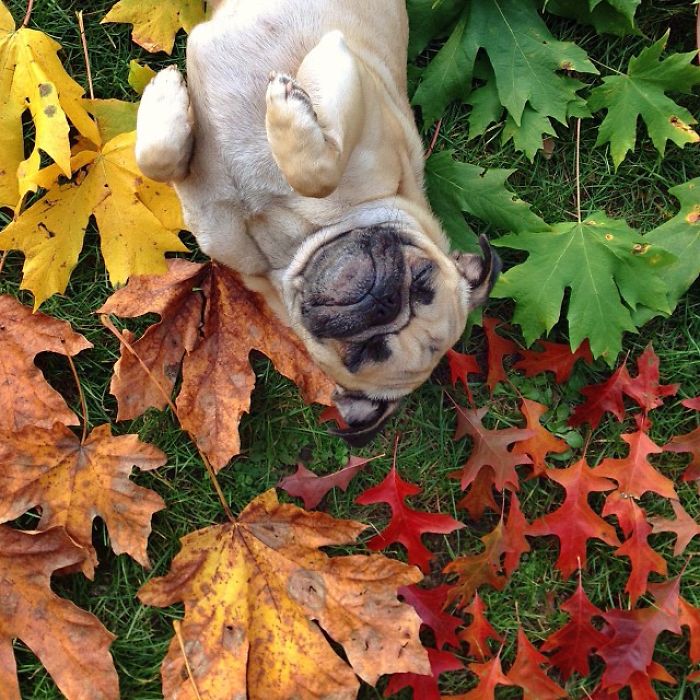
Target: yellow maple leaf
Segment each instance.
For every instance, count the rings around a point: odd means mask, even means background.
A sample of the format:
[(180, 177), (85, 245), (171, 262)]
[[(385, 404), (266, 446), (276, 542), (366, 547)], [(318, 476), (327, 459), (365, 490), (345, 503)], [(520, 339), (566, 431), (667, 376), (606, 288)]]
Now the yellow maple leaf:
[[(16, 29), (15, 22), (4, 4), (0, 0), (0, 205), (15, 208), (27, 192), (37, 190), (35, 178), (40, 168), (42, 150), (54, 161), (65, 176), (71, 176), (69, 129), (69, 121), (83, 136), (99, 146), (101, 142), (97, 126), (83, 106), (82, 100), (84, 91), (66, 72), (57, 55), (62, 46), (42, 32), (23, 27)], [(29, 109), (36, 131), (33, 152), (24, 161), (22, 114)]]
[(194, 26), (205, 19), (203, 0), (120, 0), (111, 9), (101, 22), (129, 23), (133, 25), (132, 40), (150, 52), (163, 51), (170, 54), (173, 47), (175, 36), (181, 28), (189, 33)]
[(21, 250), (25, 255), (22, 288), (31, 290), (35, 298), (35, 309), (46, 299), (65, 290), (83, 244), (83, 239), (90, 217), (94, 215), (100, 234), (102, 252), (112, 285), (122, 285), (133, 275), (166, 273), (165, 252), (188, 250), (176, 235), (183, 227), (179, 202), (173, 188), (144, 178), (136, 165), (133, 152), (135, 132), (117, 135), (100, 149), (86, 148), (77, 152), (69, 162), (69, 169), (76, 173), (74, 182), (62, 185), (58, 180), (62, 169), (55, 165), (45, 168), (35, 176), (35, 182), (47, 191), (43, 197), (9, 224), (0, 234), (0, 249)]
[[(381, 674), (407, 672), (427, 675), (431, 668), (419, 637), (420, 620), (412, 607), (397, 600), (397, 588), (421, 579), (418, 569), (380, 555), (328, 556), (320, 547), (344, 545), (353, 542), (366, 526), (353, 521), (337, 520), (324, 513), (304, 511), (294, 506), (279, 503), (273, 489), (251, 502), (234, 523), (207, 528), (183, 537), (182, 548), (167, 575), (147, 582), (138, 593), (145, 604), (163, 606), (184, 601), (185, 615), (181, 629), (187, 661), (177, 640), (173, 640), (162, 667), (163, 689), (165, 698), (247, 698), (255, 700), (278, 698), (334, 698), (348, 700), (357, 697), (358, 683), (355, 674), (373, 686)], [(347, 663), (332, 648), (321, 630), (343, 648)]]

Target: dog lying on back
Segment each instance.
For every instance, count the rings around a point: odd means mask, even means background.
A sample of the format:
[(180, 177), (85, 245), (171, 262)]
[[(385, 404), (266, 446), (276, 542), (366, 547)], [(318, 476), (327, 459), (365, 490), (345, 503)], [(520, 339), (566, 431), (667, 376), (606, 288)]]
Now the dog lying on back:
[(205, 254), (239, 272), (248, 287), (261, 293), (280, 319), (299, 335), (315, 362), (337, 383), (334, 400), (349, 429), (340, 432), (354, 445), (364, 444), (383, 426), (402, 398), (425, 381), (440, 359), (462, 334), (469, 311), (484, 302), (500, 269), (500, 262), (484, 238), (480, 239), (483, 255), (450, 254), (447, 239), (431, 212), (423, 191), (423, 150), (407, 97), (406, 72), (408, 25), (404, 0), (222, 0), (215, 2), (211, 20), (193, 29), (187, 44), (187, 86), (175, 67), (160, 72), (145, 90), (138, 114), (136, 157), (146, 177), (175, 183), (187, 223)]

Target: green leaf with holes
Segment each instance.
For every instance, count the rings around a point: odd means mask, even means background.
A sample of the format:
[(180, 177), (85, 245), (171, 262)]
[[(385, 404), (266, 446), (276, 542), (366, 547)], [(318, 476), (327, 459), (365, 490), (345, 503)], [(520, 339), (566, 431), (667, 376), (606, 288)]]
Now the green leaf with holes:
[(622, 333), (637, 329), (633, 316), (634, 311), (642, 307), (664, 312), (669, 312), (668, 295), (669, 289), (664, 277), (665, 268), (675, 260), (675, 256), (647, 240), (623, 221), (608, 218), (603, 212), (596, 212), (580, 223), (573, 222), (557, 223), (547, 230), (508, 235), (494, 241), (495, 245), (525, 251), (529, 254), (527, 260), (502, 275), (492, 293), (494, 297), (515, 299), (516, 305), (514, 321), (520, 325), (528, 344), (550, 331), (560, 318), (567, 290), (569, 294), (566, 312), (571, 347), (575, 349), (587, 338), (595, 357), (603, 356), (612, 366), (621, 349)]

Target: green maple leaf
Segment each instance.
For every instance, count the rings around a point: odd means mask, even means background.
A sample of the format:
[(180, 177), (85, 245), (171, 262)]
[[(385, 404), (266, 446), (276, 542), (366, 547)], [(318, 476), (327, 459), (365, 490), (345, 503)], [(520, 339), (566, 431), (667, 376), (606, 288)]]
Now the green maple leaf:
[(558, 72), (562, 70), (597, 73), (585, 52), (573, 43), (556, 40), (538, 14), (535, 4), (530, 0), (480, 0), (466, 4), (452, 33), (443, 47), (426, 69), (412, 102), (422, 107), (424, 122), (429, 123), (435, 121), (450, 102), (456, 99), (466, 99), (470, 93), (476, 58), (480, 48), (485, 51), (492, 67), (499, 100), (517, 126), (520, 126), (526, 105), (539, 114), (565, 123), (569, 115), (571, 103), (578, 100), (577, 92), (583, 87), (583, 83), (569, 79)]
[(671, 140), (679, 146), (700, 141), (700, 137), (691, 127), (696, 121), (691, 113), (666, 96), (666, 91), (689, 92), (700, 83), (700, 68), (689, 63), (697, 56), (697, 51), (671, 55), (663, 60), (659, 60), (668, 40), (669, 33), (629, 61), (628, 73), (603, 78), (603, 84), (592, 91), (588, 106), (594, 111), (605, 109), (607, 114), (600, 128), (596, 145), (610, 144), (613, 159), (616, 169), (636, 143), (637, 122), (640, 116), (646, 124), (652, 141), (660, 154), (664, 154), (667, 141)]
[[(674, 309), (681, 297), (690, 287), (700, 275), (700, 177), (670, 189), (670, 193), (680, 201), (681, 208), (676, 216), (644, 236), (645, 241), (662, 247), (675, 255), (677, 259), (664, 269), (664, 277), (669, 289), (668, 297), (670, 308)], [(657, 314), (648, 309), (641, 309), (635, 316), (635, 323), (642, 323)]]
[(406, 5), (409, 18), (410, 29), (408, 51), (408, 56), (411, 61), (426, 48), (431, 40), (442, 36), (459, 16), (461, 12), (461, 0), (447, 0), (437, 3), (433, 0), (407, 0)]
[(431, 156), (426, 163), (426, 183), (429, 199), (455, 249), (479, 251), (476, 235), (465, 222), (464, 213), (469, 214), (496, 228), (512, 232), (520, 232), (530, 230), (547, 230), (547, 224), (531, 210), (529, 205), (519, 198), (506, 187), (506, 180), (515, 170), (495, 169), (487, 170), (478, 166), (453, 160), (453, 151), (442, 151)]
[(582, 23), (591, 25), (600, 33), (608, 33), (623, 36), (633, 33), (638, 33), (635, 23), (635, 14), (642, 0), (586, 0), (545, 0), (544, 9), (553, 14), (574, 19)]
[(675, 259), (673, 255), (652, 244), (622, 221), (610, 219), (602, 212), (596, 212), (580, 223), (568, 222), (554, 224), (550, 230), (507, 235), (497, 240), (493, 244), (529, 252), (528, 259), (501, 276), (492, 294), (497, 298), (512, 297), (517, 303), (514, 319), (521, 327), (528, 344), (550, 330), (559, 319), (566, 289), (570, 290), (567, 312), (571, 348), (576, 348), (588, 337), (594, 356), (604, 356), (611, 365), (620, 351), (623, 331), (636, 331), (632, 311), (641, 306), (668, 313), (668, 288), (663, 278), (663, 268)]

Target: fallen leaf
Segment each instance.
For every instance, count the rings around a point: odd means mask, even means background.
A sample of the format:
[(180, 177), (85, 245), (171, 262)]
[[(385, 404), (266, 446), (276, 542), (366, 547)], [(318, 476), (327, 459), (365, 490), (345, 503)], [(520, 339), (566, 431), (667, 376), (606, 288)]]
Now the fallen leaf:
[(540, 422), (540, 418), (548, 411), (548, 407), (544, 405), (523, 397), (521, 401), (521, 411), (526, 420), (526, 428), (532, 432), (532, 437), (516, 442), (513, 446), (511, 451), (516, 454), (526, 454), (532, 459), (533, 477), (543, 475), (548, 467), (545, 460), (549, 453), (561, 454), (566, 452), (570, 449), (568, 444), (548, 431)]
[(384, 692), (384, 697), (389, 697), (407, 688), (412, 688), (414, 698), (422, 700), (441, 700), (441, 696), (438, 683), (438, 678), (442, 673), (462, 670), (465, 665), (451, 652), (444, 651), (428, 648), (427, 651), (431, 668), (431, 675), (420, 675), (408, 673), (395, 674), (391, 675)]
[(129, 66), (128, 83), (137, 94), (141, 95), (144, 91), (146, 87), (155, 76), (156, 72), (153, 69), (146, 65), (142, 65), (136, 60), (131, 60)]
[(479, 682), (475, 688), (467, 693), (456, 696), (444, 696), (444, 700), (495, 700), (496, 686), (500, 685), (509, 686), (515, 685), (503, 674), (499, 653), (496, 657), (484, 663), (471, 663), (468, 667), (471, 672), (477, 675)]
[(450, 476), (460, 479), (460, 485), (463, 490), (474, 482), (482, 470), (489, 470), (493, 475), (493, 484), (497, 490), (502, 491), (507, 488), (517, 491), (519, 487), (519, 479), (515, 466), (531, 464), (530, 456), (515, 453), (508, 449), (512, 444), (533, 437), (533, 431), (519, 428), (511, 428), (496, 430), (487, 429), (481, 421), (489, 410), (488, 406), (472, 410), (456, 405), (457, 415), (457, 424), (454, 440), (458, 441), (468, 434), (472, 440), (472, 448), (469, 458), (459, 471), (453, 472)]
[[(494, 496), (493, 488), (494, 482), (494, 475), (493, 470), (487, 469), (482, 469), (468, 488), (464, 497), (457, 502), (457, 507), (467, 511), (472, 520), (476, 521), (480, 520), (486, 510), (489, 509), (494, 512), (498, 512), (500, 508), (496, 502)], [(460, 473), (451, 474), (459, 478)]]
[(431, 560), (436, 556), (422, 544), (421, 535), (425, 533), (447, 534), (464, 527), (464, 524), (447, 515), (417, 511), (408, 507), (405, 503), (405, 498), (421, 493), (422, 489), (401, 479), (398, 473), (395, 460), (391, 468), (383, 481), (377, 486), (368, 489), (355, 499), (355, 504), (368, 505), (378, 503), (386, 503), (390, 506), (392, 514), (390, 522), (386, 528), (367, 542), (367, 547), (375, 551), (382, 550), (392, 543), (397, 542), (406, 547), (409, 563), (416, 565), (425, 573), (429, 573)]
[(464, 624), (462, 619), (448, 613), (444, 609), (447, 605), (447, 600), (450, 586), (443, 584), (431, 589), (426, 589), (413, 585), (400, 588), (398, 592), (403, 599), (415, 609), (421, 619), (421, 623), (431, 629), (435, 638), (436, 648), (441, 649), (445, 646), (459, 647), (459, 640), (455, 631)]
[(505, 338), (496, 332), (497, 327), (504, 325), (497, 319), (483, 316), (483, 328), (487, 339), (488, 351), (488, 370), (486, 384), (490, 389), (492, 394), (497, 384), (501, 381), (507, 381), (507, 375), (503, 365), (504, 356), (518, 354), (520, 350), (512, 340)]
[(527, 534), (533, 536), (556, 535), (560, 542), (560, 551), (556, 565), (566, 579), (578, 568), (585, 569), (587, 561), (586, 550), (587, 541), (592, 538), (599, 539), (611, 546), (620, 546), (614, 528), (594, 512), (588, 502), (588, 495), (593, 492), (604, 492), (615, 488), (613, 482), (596, 475), (586, 463), (584, 458), (568, 468), (560, 470), (547, 470), (547, 476), (565, 489), (566, 495), (563, 504), (553, 512), (539, 518), (530, 525)]
[(525, 535), (529, 532), (529, 524), (521, 511), (519, 499), (515, 493), (511, 493), (509, 509), (503, 532), (503, 541), (504, 557), (503, 568), (509, 578), (514, 572), (518, 568), (521, 556), (531, 550), (529, 543)]
[(555, 700), (568, 697), (567, 692), (551, 679), (541, 667), (549, 663), (549, 659), (539, 652), (528, 639), (523, 629), (519, 626), (518, 631), (517, 652), (515, 660), (507, 675), (508, 679), (515, 685), (523, 688), (523, 700)]
[(589, 655), (609, 640), (605, 635), (592, 625), (591, 618), (603, 616), (603, 612), (591, 603), (586, 594), (580, 578), (577, 589), (569, 599), (560, 605), (560, 609), (568, 614), (571, 619), (558, 630), (551, 634), (543, 643), (540, 650), (544, 652), (552, 652), (549, 657), (549, 662), (560, 671), (562, 678), (567, 681), (575, 671), (583, 678), (590, 674)]
[(59, 181), (60, 171), (56, 166), (49, 166), (37, 174), (36, 181), (47, 190), (44, 196), (23, 212), (0, 233), (0, 249), (22, 251), (25, 256), (21, 289), (29, 289), (35, 297), (35, 309), (53, 294), (64, 292), (83, 246), (85, 232), (91, 216), (95, 217), (100, 234), (101, 250), (111, 284), (122, 285), (133, 275), (166, 273), (165, 253), (188, 250), (177, 236), (183, 227), (179, 200), (170, 185), (150, 181), (141, 174), (135, 161), (134, 150), (135, 132), (117, 136), (100, 148), (87, 146), (71, 158), (70, 168), (74, 173), (74, 182), (63, 184)]
[[(193, 681), (203, 697), (245, 697), (255, 700), (296, 697), (333, 697), (344, 700), (355, 698), (358, 688), (357, 675), (372, 686), (385, 673), (430, 674), (429, 660), (419, 640), (420, 620), (412, 607), (397, 600), (396, 588), (420, 581), (419, 570), (376, 554), (329, 557), (319, 548), (351, 544), (366, 527), (358, 522), (337, 520), (321, 512), (308, 513), (291, 505), (279, 504), (273, 491), (268, 491), (249, 504), (235, 522), (207, 528), (186, 536), (168, 575), (147, 582), (138, 594), (143, 603), (163, 607), (182, 601), (186, 609), (181, 632), (188, 659), (191, 678), (178, 641), (173, 639), (162, 667), (163, 689), (165, 698), (190, 697)], [(348, 664), (334, 652), (321, 630), (345, 650)]]
[(683, 481), (696, 481), (700, 492), (700, 426), (689, 433), (672, 437), (667, 444), (662, 447), (665, 452), (690, 453), (692, 457), (691, 461), (684, 472), (682, 477)]
[(459, 639), (467, 645), (467, 654), (482, 662), (493, 656), (489, 644), (489, 640), (502, 643), (503, 639), (490, 624), (485, 615), (486, 608), (477, 591), (468, 607), (464, 607), (464, 612), (470, 615), (472, 619), (459, 634)]
[(101, 21), (133, 24), (132, 40), (148, 51), (153, 53), (161, 51), (171, 54), (177, 32), (182, 29), (189, 33), (194, 26), (205, 19), (204, 5), (202, 0), (119, 0)]
[(673, 396), (677, 393), (680, 384), (663, 385), (659, 384), (659, 368), (660, 362), (650, 342), (643, 352), (637, 359), (638, 373), (636, 377), (628, 377), (624, 387), (624, 393), (638, 403), (645, 413), (662, 405), (664, 397)]
[(606, 458), (598, 466), (593, 469), (593, 473), (597, 476), (613, 479), (617, 482), (620, 493), (630, 497), (639, 498), (647, 492), (653, 492), (665, 498), (674, 499), (678, 498), (673, 482), (655, 469), (648, 460), (649, 454), (662, 454), (662, 449), (655, 444), (646, 433), (639, 431), (634, 433), (620, 435), (621, 439), (629, 446), (629, 453), (627, 457), (621, 458)]
[(159, 449), (141, 442), (136, 435), (112, 436), (109, 425), (98, 426), (82, 443), (74, 433), (63, 425), (57, 424), (50, 430), (28, 427), (18, 432), (0, 434), (0, 522), (8, 522), (39, 506), (42, 514), (38, 529), (44, 530), (57, 526), (64, 527), (71, 538), (88, 552), (82, 568), (85, 575), (92, 578), (98, 558), (92, 544), (93, 518), (101, 517), (110, 535), (112, 549), (118, 554), (127, 553), (145, 567), (150, 566), (146, 550), (152, 514), (166, 507), (163, 500), (154, 492), (136, 485), (129, 480), (134, 465), (142, 471), (149, 471), (164, 465), (167, 458)]
[(79, 421), (76, 415), (70, 410), (62, 397), (50, 386), (34, 363), (36, 355), (43, 352), (51, 352), (71, 357), (93, 346), (83, 336), (75, 333), (67, 322), (58, 320), (41, 313), (32, 314), (32, 310), (8, 295), (0, 295), (0, 432), (16, 431), (29, 426), (51, 428), (54, 424), (77, 425)]
[[(626, 505), (628, 512), (620, 522), (625, 522), (625, 526), (627, 538), (614, 553), (618, 557), (629, 557), (631, 564), (631, 572), (625, 587), (630, 596), (630, 604), (633, 608), (640, 596), (647, 591), (649, 574), (653, 572), (665, 576), (667, 572), (666, 560), (653, 550), (648, 543), (648, 537), (652, 532), (652, 527), (647, 523), (645, 511), (635, 503), (632, 498), (626, 498)], [(608, 509), (607, 504), (603, 512), (604, 517), (614, 513)]]
[(474, 355), (460, 353), (452, 349), (447, 351), (446, 356), (450, 372), (452, 386), (456, 389), (458, 382), (462, 383), (466, 392), (470, 405), (474, 404), (473, 396), (468, 383), (468, 374), (482, 374), (481, 369)]
[(447, 599), (449, 604), (456, 603), (458, 608), (465, 608), (469, 603), (480, 586), (487, 584), (498, 590), (502, 590), (508, 580), (502, 571), (501, 558), (504, 552), (503, 519), (501, 519), (496, 527), (490, 532), (480, 538), (484, 546), (483, 550), (480, 554), (460, 556), (448, 563), (443, 569), (443, 573), (457, 575), (457, 582), (449, 588)]
[(268, 356), (278, 371), (299, 385), (304, 401), (330, 404), (333, 385), (312, 363), (301, 341), (280, 323), (259, 295), (246, 289), (234, 272), (215, 263), (199, 265), (176, 259), (168, 262), (169, 274), (158, 277), (138, 277), (112, 295), (98, 312), (131, 318), (148, 313), (158, 313), (162, 320), (150, 327), (140, 339), (131, 342), (132, 336), (126, 336), (141, 363), (123, 346), (110, 387), (118, 402), (118, 420), (137, 417), (149, 407), (164, 408), (181, 369), (183, 382), (176, 403), (179, 422), (193, 437), (216, 469), (220, 469), (241, 450), (238, 427), (242, 414), (248, 411), (255, 377), (249, 362), (250, 351), (257, 350)]
[(297, 464), (297, 470), (294, 474), (281, 479), (277, 486), (292, 496), (302, 499), (306, 510), (315, 508), (332, 488), (337, 487), (346, 492), (350, 481), (374, 458), (363, 458), (350, 456), (348, 463), (345, 467), (330, 474), (319, 476), (308, 469), (302, 464)]
[(683, 554), (688, 545), (695, 536), (700, 535), (700, 526), (695, 519), (690, 516), (678, 500), (673, 500), (671, 503), (676, 518), (672, 520), (656, 516), (649, 518), (649, 523), (653, 526), (652, 533), (654, 534), (666, 532), (673, 532), (677, 537), (674, 549), (673, 555), (677, 557)]
[[(67, 178), (71, 175), (71, 155), (69, 132), (71, 125), (81, 134), (96, 145), (101, 143), (97, 126), (83, 106), (84, 89), (67, 74), (56, 54), (62, 46), (42, 32), (23, 27), (16, 29), (14, 21), (4, 4), (0, 3), (3, 21), (0, 25), (0, 64), (3, 68), (0, 78), (0, 207), (16, 208), (27, 191), (36, 191), (35, 178), (40, 168), (42, 152), (48, 155)], [(29, 110), (34, 127), (35, 139), (33, 148), (28, 158), (24, 159), (23, 114)]]
[(700, 411), (700, 396), (697, 397), (685, 399), (681, 401), (682, 405), (690, 409)]
[(42, 532), (23, 532), (0, 525), (0, 600), (2, 604), (2, 617), (0, 621), (0, 685), (3, 700), (21, 700), (13, 651), (13, 640), (20, 639), (29, 647), (49, 673), (63, 695), (72, 700), (119, 700), (119, 681), (108, 649), (115, 637), (104, 628), (97, 618), (52, 592), (50, 583), (51, 575), (57, 570), (79, 565), (85, 557), (85, 551), (74, 543), (62, 528), (55, 528)]
[(523, 371), (528, 378), (548, 371), (554, 373), (556, 382), (562, 384), (569, 380), (575, 364), (579, 359), (590, 365), (594, 362), (587, 339), (573, 352), (568, 344), (560, 344), (542, 340), (537, 344), (544, 349), (540, 351), (519, 348), (518, 353), (523, 357), (513, 364), (514, 369)]
[(590, 385), (582, 388), (581, 393), (586, 397), (586, 401), (576, 407), (569, 420), (569, 425), (573, 427), (581, 426), (586, 421), (593, 429), (597, 428), (604, 413), (611, 412), (620, 421), (624, 420), (625, 412), (623, 397), (624, 389), (630, 376), (624, 364), (613, 373), (609, 379), (600, 384)]

